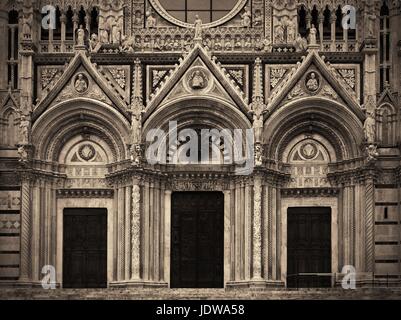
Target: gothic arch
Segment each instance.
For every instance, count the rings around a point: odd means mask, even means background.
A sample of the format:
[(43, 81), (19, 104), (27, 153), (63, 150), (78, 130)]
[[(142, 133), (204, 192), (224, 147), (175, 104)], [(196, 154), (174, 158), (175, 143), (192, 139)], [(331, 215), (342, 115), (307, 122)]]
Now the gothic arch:
[(392, 104), (388, 103), (383, 103), (377, 108), (376, 113), (376, 137), (379, 142), (384, 146), (391, 146), (395, 145), (397, 138), (396, 132), (397, 124), (397, 113), (395, 108)]
[(91, 136), (99, 138), (109, 146), (111, 153), (109, 161), (114, 162), (120, 161), (127, 158), (127, 152), (126, 143), (130, 130), (130, 124), (118, 111), (104, 103), (86, 98), (81, 98), (62, 102), (49, 109), (38, 118), (33, 125), (32, 132), (32, 138), (33, 144), (37, 146), (35, 153), (35, 158), (47, 160), (47, 161), (58, 162), (60, 154), (65, 144), (78, 135), (87, 136)]
[(167, 130), (169, 121), (179, 121), (178, 127), (187, 127), (192, 124), (195, 125), (199, 124), (212, 125), (217, 129), (248, 129), (253, 127), (248, 118), (238, 108), (227, 102), (212, 96), (206, 97), (186, 97), (182, 99), (173, 101), (158, 108), (157, 111), (150, 115), (143, 126), (143, 137), (145, 138), (148, 131), (152, 129), (158, 129)]
[(267, 119), (264, 126), (264, 137), (271, 137), (263, 142), (268, 145), (267, 150), (267, 156), (271, 159), (281, 161), (283, 153), (287, 145), (297, 136), (301, 134), (318, 134), (332, 143), (337, 161), (356, 158), (361, 156), (360, 146), (363, 141), (363, 126), (359, 119), (342, 105), (334, 101), (322, 98), (305, 98), (289, 103), (278, 110)]

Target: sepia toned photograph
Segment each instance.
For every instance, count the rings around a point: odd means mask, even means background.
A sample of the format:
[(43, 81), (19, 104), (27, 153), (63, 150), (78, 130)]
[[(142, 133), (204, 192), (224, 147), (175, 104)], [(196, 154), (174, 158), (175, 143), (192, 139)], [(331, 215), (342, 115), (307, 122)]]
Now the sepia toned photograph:
[[(251, 308), (241, 304), (241, 300), (401, 300), (401, 1), (372, 0), (0, 0), (0, 300), (158, 300), (149, 312), (155, 316), (175, 315), (179, 318), (231, 315), (246, 317)], [(176, 302), (185, 300), (210, 301), (195, 308)], [(225, 304), (212, 305), (223, 299)]]

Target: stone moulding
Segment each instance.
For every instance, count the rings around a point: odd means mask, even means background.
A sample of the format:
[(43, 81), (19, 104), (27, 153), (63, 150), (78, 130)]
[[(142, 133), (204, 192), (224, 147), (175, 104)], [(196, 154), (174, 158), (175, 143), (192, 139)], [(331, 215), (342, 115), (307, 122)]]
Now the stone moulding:
[(57, 190), (57, 197), (60, 198), (113, 198), (114, 194), (114, 190), (110, 189), (59, 189), (61, 190)]
[(281, 191), (281, 195), (285, 197), (335, 197), (339, 195), (340, 189), (336, 188), (295, 188), (293, 189), (282, 189)]

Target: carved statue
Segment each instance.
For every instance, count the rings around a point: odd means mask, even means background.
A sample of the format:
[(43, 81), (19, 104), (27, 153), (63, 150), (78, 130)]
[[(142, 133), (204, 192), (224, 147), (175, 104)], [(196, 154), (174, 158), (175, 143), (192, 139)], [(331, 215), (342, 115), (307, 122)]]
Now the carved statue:
[(109, 34), (108, 29), (104, 28), (105, 29), (99, 29), (99, 32), (100, 42), (104, 44), (108, 44), (109, 42)]
[(296, 52), (301, 52), (306, 50), (307, 48), (307, 42), (305, 38), (304, 38), (299, 34), (298, 33), (296, 40), (295, 38), (294, 44), (293, 44), (296, 50)]
[(366, 147), (367, 161), (369, 163), (375, 162), (379, 156), (379, 154), (377, 150), (377, 146), (373, 144), (370, 144), (370, 145)]
[(262, 141), (262, 137), (264, 122), (264, 115), (267, 111), (263, 102), (263, 98), (261, 97), (256, 97), (254, 102), (251, 105), (251, 109), (250, 113), (253, 117), (253, 125), (255, 136), (255, 143), (259, 143)]
[(130, 144), (136, 144), (141, 143), (142, 120), (142, 110), (138, 110), (137, 108), (132, 112), (131, 119), (131, 129)]
[(246, 6), (244, 10), (246, 11), (241, 15), (242, 22), (241, 20), (242, 27), (244, 27), (249, 28), (251, 25), (251, 12), (249, 8), (249, 7)]
[(367, 25), (368, 35), (366, 36), (373, 38), (375, 37), (375, 32), (376, 20), (377, 18), (375, 14), (367, 14), (366, 19), (367, 17)]
[(120, 48), (120, 51), (123, 52), (132, 52), (134, 51), (133, 47), (134, 43), (134, 40), (132, 36), (128, 37), (129, 36), (122, 36), (122, 44)]
[(275, 28), (275, 42), (278, 44), (283, 44), (285, 41), (284, 37), (285, 35), (285, 30), (283, 24), (284, 23), (280, 20)]
[(132, 144), (130, 150), (131, 160), (133, 164), (133, 165), (138, 166), (140, 165), (142, 158), (142, 148), (140, 144)]
[(17, 150), (19, 157), (19, 161), (24, 163), (28, 162), (28, 157), (29, 159), (28, 153), (26, 149), (26, 146), (22, 145), (20, 145), (19, 147), (18, 145), (18, 150)]
[(203, 25), (202, 21), (199, 16), (200, 15), (196, 15), (195, 17), (195, 21), (194, 26), (195, 30), (194, 41), (202, 41), (202, 25)]
[(82, 25), (80, 25), (77, 31), (77, 46), (85, 46), (85, 30)]
[(292, 44), (295, 40), (296, 36), (296, 28), (295, 24), (293, 20), (288, 20), (287, 25), (287, 42), (288, 44)]
[(122, 29), (120, 24), (115, 21), (114, 22), (112, 25), (112, 43), (115, 44), (119, 44), (121, 43)]
[(255, 13), (253, 20), (254, 24), (254, 26), (261, 26), (263, 22), (263, 18), (260, 10), (257, 10)]
[(29, 144), (30, 130), (30, 121), (29, 116), (25, 115), (21, 115), (20, 122), (20, 139), (19, 144), (21, 145), (25, 145)]
[(263, 149), (261, 145), (260, 144), (256, 144), (255, 147), (254, 158), (255, 162), (255, 166), (262, 166), (263, 164)]
[(372, 113), (371, 112), (367, 112), (367, 117), (365, 121), (364, 126), (365, 137), (367, 141), (367, 142), (372, 144), (375, 142), (376, 130), (376, 122), (374, 117)]
[(100, 49), (100, 45), (98, 37), (98, 35), (94, 33), (93, 35), (92, 33), (89, 44), (90, 45), (90, 49), (92, 52), (96, 52)]
[(31, 39), (32, 37), (32, 25), (33, 19), (32, 14), (28, 13), (24, 13), (23, 18), (22, 34), (25, 39)]
[(146, 18), (147, 16), (146, 22), (146, 26), (149, 28), (155, 28), (156, 26), (156, 19), (153, 15), (153, 13), (151, 9), (148, 9), (150, 10), (146, 12)]
[(316, 45), (317, 43), (317, 30), (313, 24), (312, 25), (310, 29), (309, 38), (309, 44), (312, 45)]

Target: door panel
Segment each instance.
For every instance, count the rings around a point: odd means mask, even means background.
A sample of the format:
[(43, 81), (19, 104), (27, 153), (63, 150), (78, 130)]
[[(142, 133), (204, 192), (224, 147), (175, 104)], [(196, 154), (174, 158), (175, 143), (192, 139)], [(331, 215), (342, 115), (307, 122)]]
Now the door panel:
[(223, 287), (224, 239), (224, 197), (222, 193), (216, 192), (184, 192), (180, 193), (173, 193), (172, 198), (171, 263), (171, 287), (176, 288), (216, 288)]
[(292, 288), (298, 287), (300, 288), (331, 287), (331, 277), (322, 275), (298, 275), (301, 274), (308, 274), (312, 273), (320, 274), (331, 273), (331, 208), (288, 208), (287, 242), (287, 287)]
[(107, 209), (64, 209), (64, 216), (63, 247), (63, 288), (103, 288), (107, 287)]

